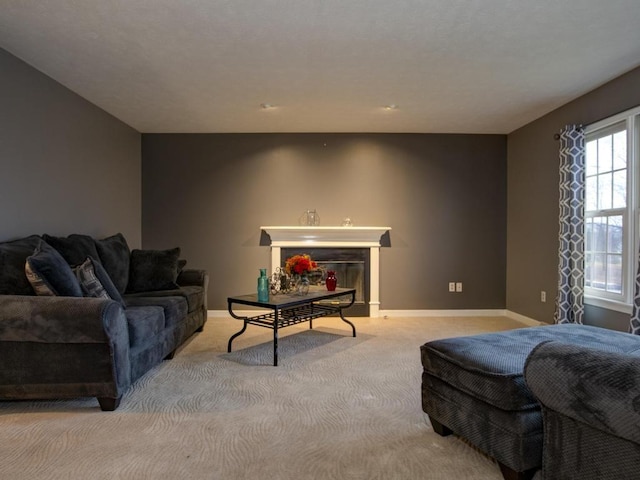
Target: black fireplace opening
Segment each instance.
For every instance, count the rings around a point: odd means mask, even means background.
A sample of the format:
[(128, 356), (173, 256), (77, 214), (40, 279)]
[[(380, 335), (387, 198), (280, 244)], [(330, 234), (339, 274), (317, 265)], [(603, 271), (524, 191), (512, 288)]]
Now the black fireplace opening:
[(360, 316), (367, 317), (371, 314), (369, 309), (370, 293), (369, 289), (370, 281), (370, 249), (366, 248), (322, 247), (313, 248), (287, 247), (281, 249), (281, 264), (283, 268), (287, 258), (299, 254), (308, 254), (318, 265), (319, 269), (323, 274), (310, 275), (311, 282), (323, 286), (327, 271), (334, 270), (338, 281), (337, 286), (341, 288), (356, 288), (356, 295), (354, 305), (345, 311), (345, 316)]

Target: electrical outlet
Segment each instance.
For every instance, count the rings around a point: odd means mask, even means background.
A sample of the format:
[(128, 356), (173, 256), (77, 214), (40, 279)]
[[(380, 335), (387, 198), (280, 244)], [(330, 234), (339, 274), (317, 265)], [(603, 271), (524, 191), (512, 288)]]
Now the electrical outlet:
[(455, 282), (449, 282), (448, 287), (448, 291), (451, 292), (455, 292)]
[(463, 286), (462, 282), (457, 282), (456, 285), (456, 292), (460, 293), (461, 292), (463, 291)]
[(543, 303), (547, 302), (546, 301), (546, 291), (541, 291), (540, 294), (540, 301)]

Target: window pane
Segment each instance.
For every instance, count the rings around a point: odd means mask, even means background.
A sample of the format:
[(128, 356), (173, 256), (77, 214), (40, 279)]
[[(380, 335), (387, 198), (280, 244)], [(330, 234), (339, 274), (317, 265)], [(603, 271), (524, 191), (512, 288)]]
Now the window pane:
[(597, 153), (597, 140), (586, 141), (585, 157), (586, 163), (586, 175), (589, 176), (597, 174), (597, 166), (598, 162)]
[(592, 244), (592, 252), (606, 252), (606, 218), (602, 217), (596, 217), (593, 219)]
[(613, 134), (613, 168), (616, 169), (626, 168), (627, 164), (627, 141), (626, 130)]
[(593, 177), (586, 177), (585, 202), (585, 210), (588, 211), (596, 210), (598, 208), (597, 197), (598, 189), (597, 191), (598, 180), (597, 175)]
[(598, 173), (608, 172), (612, 170), (612, 135), (608, 135), (598, 139)]
[(592, 256), (589, 252), (585, 256), (585, 286), (587, 287), (591, 287), (592, 285), (591, 277), (592, 269)]
[(622, 216), (612, 216), (608, 218), (608, 245), (607, 252), (612, 253), (622, 254), (623, 235), (623, 231), (622, 227), (623, 223)]
[(591, 218), (587, 218), (586, 220), (585, 218), (585, 252), (588, 252), (592, 250), (593, 241), (592, 243), (593, 222)]
[(607, 291), (618, 293), (622, 293), (622, 255), (608, 255), (607, 282)]
[(613, 208), (624, 208), (626, 205), (626, 193), (627, 179), (626, 170), (622, 170), (613, 173)]
[(606, 269), (605, 262), (606, 254), (593, 254), (592, 273), (592, 287), (595, 288), (604, 290), (606, 281)]
[(611, 172), (606, 174), (600, 174), (598, 177), (598, 206), (600, 210), (608, 209), (612, 208), (612, 176)]

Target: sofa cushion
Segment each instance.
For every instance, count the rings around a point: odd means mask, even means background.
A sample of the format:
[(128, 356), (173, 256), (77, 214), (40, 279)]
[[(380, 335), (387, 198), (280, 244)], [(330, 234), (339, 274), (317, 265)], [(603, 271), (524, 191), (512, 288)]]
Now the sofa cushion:
[(106, 298), (112, 299), (124, 306), (124, 302), (122, 297), (106, 272), (100, 262), (89, 256), (81, 265), (73, 269), (85, 296), (93, 297)]
[(168, 250), (142, 250), (136, 249), (131, 252), (130, 265), (129, 282), (127, 288), (127, 293), (134, 293), (151, 291), (177, 289), (178, 285), (176, 282), (178, 274), (178, 261), (180, 253), (180, 249), (176, 247)]
[(557, 340), (576, 345), (583, 345), (613, 352), (632, 352), (640, 349), (640, 336), (585, 325), (563, 324), (518, 329), (502, 332), (452, 338), (433, 341), (421, 346), (422, 364), (426, 373), (443, 381), (462, 391), (498, 408), (515, 411), (538, 407), (538, 403), (525, 384), (523, 374), (525, 361), (530, 352), (539, 344), (547, 340)]
[(164, 312), (164, 320), (167, 327), (175, 325), (185, 320), (188, 310), (186, 299), (182, 297), (151, 297), (125, 296), (125, 302), (128, 310), (130, 307), (149, 306), (158, 306), (163, 308)]
[(186, 299), (188, 306), (188, 312), (190, 313), (202, 308), (204, 304), (204, 289), (200, 286), (183, 286), (178, 289), (157, 291), (134, 293), (130, 293), (126, 294), (126, 298), (145, 297), (165, 297), (172, 296), (183, 297)]
[(0, 294), (7, 295), (34, 295), (34, 290), (27, 278), (25, 272), (25, 264), (27, 257), (33, 254), (41, 239), (38, 235), (33, 235), (28, 237), (8, 242), (0, 243)]
[(45, 234), (41, 237), (51, 246), (59, 252), (69, 265), (73, 267), (82, 264), (88, 257), (99, 258), (94, 239), (88, 235), (72, 234), (67, 237), (57, 237)]
[(129, 345), (133, 348), (143, 345), (149, 342), (165, 328), (165, 321), (163, 309), (157, 306), (133, 306), (126, 309), (125, 313), (127, 321), (129, 336)]
[(109, 276), (120, 293), (124, 293), (126, 289), (129, 277), (130, 250), (125, 238), (120, 232), (115, 235), (95, 241), (97, 252), (98, 250), (99, 259)]
[(27, 257), (25, 264), (25, 273), (32, 286), (38, 295), (48, 295), (82, 297), (82, 290), (78, 281), (66, 260), (52, 247), (45, 242), (41, 240), (33, 255)]

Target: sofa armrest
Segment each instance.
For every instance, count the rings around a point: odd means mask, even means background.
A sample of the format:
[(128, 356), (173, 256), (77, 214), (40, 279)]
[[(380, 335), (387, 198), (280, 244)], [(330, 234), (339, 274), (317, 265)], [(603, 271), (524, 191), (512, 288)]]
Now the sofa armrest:
[(203, 287), (203, 308), (206, 315), (207, 307), (208, 309), (207, 297), (209, 278), (208, 271), (201, 269), (185, 269), (180, 274), (177, 279), (178, 286), (199, 286)]
[(0, 366), (0, 397), (11, 398), (46, 398), (60, 396), (98, 396), (118, 398), (131, 383), (131, 367), (129, 355), (129, 334), (127, 322), (122, 306), (113, 300), (77, 297), (58, 297), (7, 295), (0, 295), (0, 356), (4, 359)]
[(526, 361), (524, 374), (527, 384), (544, 409), (548, 409), (606, 433), (640, 444), (640, 356), (608, 352), (594, 348), (566, 344), (551, 341), (540, 344), (531, 352)]
[(205, 283), (208, 282), (208, 274), (206, 270), (198, 269), (184, 269), (179, 275), (177, 279), (178, 286), (205, 286)]

